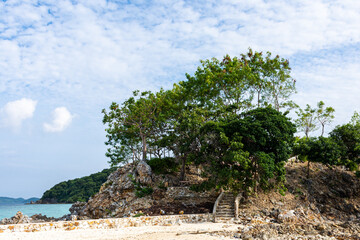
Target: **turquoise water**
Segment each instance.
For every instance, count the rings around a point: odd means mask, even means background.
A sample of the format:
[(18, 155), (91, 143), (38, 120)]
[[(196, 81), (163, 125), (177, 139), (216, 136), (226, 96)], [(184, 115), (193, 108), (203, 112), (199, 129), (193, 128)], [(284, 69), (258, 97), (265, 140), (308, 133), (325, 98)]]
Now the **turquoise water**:
[(21, 211), (24, 215), (31, 216), (35, 214), (40, 214), (45, 215), (48, 217), (53, 217), (57, 218), (70, 213), (69, 210), (72, 204), (30, 204), (28, 205), (0, 205), (0, 220), (4, 218), (9, 218), (15, 215), (17, 211)]

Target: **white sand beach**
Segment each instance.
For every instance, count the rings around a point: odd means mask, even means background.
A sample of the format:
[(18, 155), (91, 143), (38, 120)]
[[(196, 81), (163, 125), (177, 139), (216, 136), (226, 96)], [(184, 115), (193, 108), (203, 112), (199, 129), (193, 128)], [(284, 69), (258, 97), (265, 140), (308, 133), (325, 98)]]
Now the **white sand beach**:
[(198, 223), (196, 224), (185, 224), (173, 226), (154, 226), (132, 227), (128, 227), (121, 229), (81, 229), (69, 231), (62, 230), (60, 231), (25, 232), (0, 233), (0, 239), (3, 240), (24, 240), (46, 240), (50, 239), (55, 240), (66, 240), (75, 239), (80, 240), (82, 239), (93, 240), (97, 239), (102, 240), (167, 240), (204, 240), (227, 239), (232, 239), (228, 237), (221, 236), (217, 233), (225, 231), (236, 231), (239, 225), (220, 223)]

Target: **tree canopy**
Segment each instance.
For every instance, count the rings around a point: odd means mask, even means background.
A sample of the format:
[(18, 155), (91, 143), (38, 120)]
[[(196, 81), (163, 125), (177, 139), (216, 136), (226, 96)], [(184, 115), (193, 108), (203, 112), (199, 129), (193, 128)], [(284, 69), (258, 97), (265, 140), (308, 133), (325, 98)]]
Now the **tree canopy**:
[[(193, 163), (205, 165), (209, 181), (203, 183), (209, 187), (227, 187), (233, 190), (238, 189), (246, 191), (269, 188), (284, 180), (284, 163), (290, 154), (294, 131), (294, 126), (284, 114), (290, 109), (298, 106), (289, 99), (296, 91), (295, 86), (296, 82), (291, 76), (289, 61), (271, 53), (256, 52), (250, 48), (248, 52), (237, 57), (226, 55), (221, 59), (214, 58), (200, 61), (201, 64), (193, 74), (186, 74), (186, 79), (173, 85), (173, 88), (166, 91), (162, 89), (156, 93), (135, 91), (132, 97), (126, 100), (122, 104), (112, 103), (109, 110), (103, 110), (103, 122), (106, 126), (108, 152), (106, 153), (112, 166), (117, 166), (130, 161), (150, 161), (159, 171), (172, 172), (180, 166), (180, 177), (183, 181), (186, 177), (185, 165)], [(322, 138), (309, 141), (309, 134), (321, 126), (323, 136), (325, 126), (334, 119), (334, 109), (326, 106), (321, 100), (315, 109), (309, 105), (304, 109), (298, 109), (296, 122), (299, 130), (304, 132), (307, 139), (300, 143), (308, 149), (318, 149), (311, 154), (307, 154), (314, 161), (320, 161), (334, 164), (338, 164), (338, 143), (336, 139), (346, 140), (343, 129), (334, 131), (332, 139)], [(351, 147), (345, 144), (340, 150), (349, 152), (347, 158), (354, 158), (360, 148), (355, 145)], [(164, 168), (159, 167), (163, 160)]]
[(256, 191), (258, 187), (265, 190), (270, 188), (280, 183), (284, 183), (285, 177), (284, 163), (288, 158), (291, 152), (291, 147), (293, 140), (293, 135), (296, 131), (295, 125), (285, 116), (281, 113), (271, 108), (259, 108), (245, 112), (240, 115), (232, 121), (208, 122), (201, 128), (201, 150), (196, 157), (197, 164), (205, 164), (208, 181), (204, 182), (200, 187), (205, 188), (220, 188), (220, 187), (234, 191), (244, 190), (245, 192)]

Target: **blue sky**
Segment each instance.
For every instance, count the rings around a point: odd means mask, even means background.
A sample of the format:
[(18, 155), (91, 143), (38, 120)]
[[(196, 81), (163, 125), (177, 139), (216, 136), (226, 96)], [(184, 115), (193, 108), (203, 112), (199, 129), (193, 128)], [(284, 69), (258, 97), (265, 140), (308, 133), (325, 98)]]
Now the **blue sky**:
[(0, 6), (0, 196), (21, 197), (41, 196), (44, 191), (58, 182), (87, 175), (99, 171), (108, 166), (105, 155), (105, 132), (102, 123), (101, 109), (109, 106), (112, 101), (122, 102), (135, 89), (156, 91), (161, 87), (168, 89), (174, 83), (185, 79), (185, 73), (193, 73), (199, 64), (199, 60), (214, 57), (220, 58), (226, 54), (237, 56), (251, 48), (258, 51), (268, 51), (290, 60), (292, 75), (297, 81), (297, 94), (292, 98), (303, 107), (308, 103), (314, 106), (320, 100), (336, 109), (336, 119), (328, 129), (348, 121), (355, 110), (360, 112), (360, 2), (356, 0), (326, 1), (317, 0), (283, 1), (278, 0), (270, 1), (261, 0), (247, 1), (228, 0), (218, 1), (138, 1), (68, 0), (53, 1), (47, 0), (1, 0)]

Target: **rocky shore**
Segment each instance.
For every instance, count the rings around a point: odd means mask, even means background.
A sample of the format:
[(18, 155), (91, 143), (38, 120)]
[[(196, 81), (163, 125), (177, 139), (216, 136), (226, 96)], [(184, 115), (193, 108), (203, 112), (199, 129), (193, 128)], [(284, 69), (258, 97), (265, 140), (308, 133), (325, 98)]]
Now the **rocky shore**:
[[(163, 216), (148, 216), (121, 218), (115, 218), (92, 220), (77, 220), (52, 222), (4, 225), (0, 226), (0, 238), (10, 239), (20, 233), (26, 233), (49, 232), (47, 236), (53, 232), (65, 232), (72, 231), (76, 236), (76, 232), (82, 230), (122, 230), (126, 232), (128, 228), (142, 228), (147, 227), (147, 231), (151, 231), (155, 236), (157, 232), (150, 229), (153, 227), (173, 227), (173, 231), (178, 235), (191, 234), (200, 234), (204, 235), (202, 239), (213, 239), (205, 237), (222, 237), (228, 239), (260, 239), (264, 240), (271, 239), (360, 239), (360, 220), (348, 221), (331, 221), (322, 219), (321, 215), (302, 209), (298, 209), (295, 211), (283, 211), (272, 213), (267, 217), (263, 216), (257, 216), (251, 217), (242, 212), (241, 217), (238, 221), (232, 221), (221, 223), (215, 223), (212, 214), (167, 215)], [(197, 230), (192, 232), (189, 227), (185, 232), (183, 226), (189, 224), (198, 224)], [(57, 239), (65, 239), (58, 233)], [(159, 229), (160, 232), (165, 229)]]
[[(201, 172), (195, 168), (188, 168), (187, 182), (180, 182), (177, 175), (155, 175), (147, 165), (134, 166), (128, 165), (115, 171), (102, 186), (99, 192), (86, 203), (75, 203), (70, 210), (71, 214), (58, 219), (50, 218), (40, 215), (35, 215), (30, 218), (19, 213), (11, 219), (3, 219), (0, 224), (0, 235), (14, 233), (21, 223), (60, 226), (56, 228), (46, 227), (41, 229), (68, 231), (85, 229), (78, 226), (88, 226), (88, 223), (101, 222), (107, 224), (91, 224), (95, 226), (104, 226), (99, 229), (118, 229), (129, 227), (173, 226), (174, 227), (195, 223), (222, 224), (216, 231), (200, 231), (207, 236), (221, 236), (227, 239), (360, 239), (360, 181), (354, 174), (339, 167), (329, 168), (320, 164), (311, 164), (311, 178), (306, 177), (306, 163), (296, 163), (290, 162), (287, 166), (287, 179), (286, 186), (288, 190), (285, 194), (281, 194), (276, 190), (264, 193), (260, 192), (241, 201), (237, 220), (232, 219), (226, 220), (222, 223), (213, 223), (212, 206), (219, 192), (208, 192), (198, 193), (190, 190), (191, 183), (201, 181)], [(183, 218), (192, 219), (184, 222)]]

